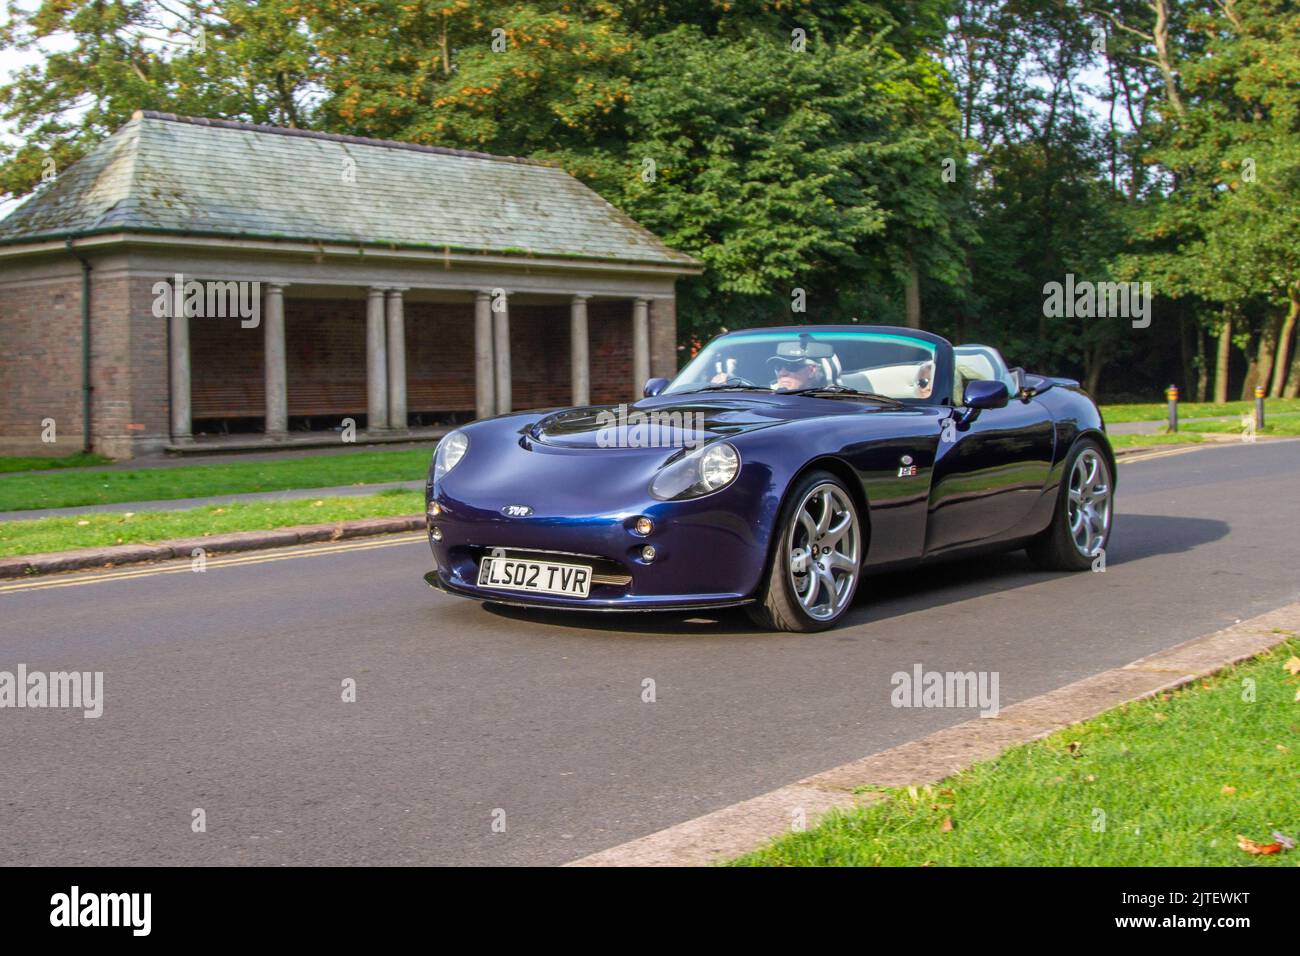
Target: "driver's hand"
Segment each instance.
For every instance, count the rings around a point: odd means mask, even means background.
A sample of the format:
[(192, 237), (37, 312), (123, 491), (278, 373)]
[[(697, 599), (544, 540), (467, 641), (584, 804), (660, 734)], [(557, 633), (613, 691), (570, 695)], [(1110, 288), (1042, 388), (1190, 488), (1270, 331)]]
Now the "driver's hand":
[(711, 384), (725, 384), (731, 376), (724, 372), (714, 374), (710, 381)]

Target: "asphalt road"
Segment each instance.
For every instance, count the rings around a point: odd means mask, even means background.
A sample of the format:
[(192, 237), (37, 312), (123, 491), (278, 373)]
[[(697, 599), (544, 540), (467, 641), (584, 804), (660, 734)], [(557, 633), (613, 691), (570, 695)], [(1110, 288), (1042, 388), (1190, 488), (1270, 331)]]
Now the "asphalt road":
[[(1298, 599), (1300, 441), (1180, 450), (1121, 466), (1116, 526), (1105, 573), (1056, 574), (1033, 571), (1022, 553), (870, 580), (846, 627), (807, 637), (754, 632), (738, 612), (711, 620), (653, 616), (561, 617), (501, 612), (432, 592), (420, 579), (429, 562), (423, 541), (367, 542), (213, 560), (204, 573), (153, 567), (0, 587), (0, 670), (103, 670), (105, 702), (99, 720), (60, 710), (0, 710), (0, 863), (18, 864), (558, 864), (970, 718), (975, 710), (893, 708), (890, 676), (920, 663), (929, 671), (998, 671), (1003, 706)], [(356, 702), (341, 700), (345, 678), (356, 680)], [(206, 833), (191, 832), (196, 807), (206, 814)], [(646, 678), (655, 681), (656, 703), (641, 700)]]

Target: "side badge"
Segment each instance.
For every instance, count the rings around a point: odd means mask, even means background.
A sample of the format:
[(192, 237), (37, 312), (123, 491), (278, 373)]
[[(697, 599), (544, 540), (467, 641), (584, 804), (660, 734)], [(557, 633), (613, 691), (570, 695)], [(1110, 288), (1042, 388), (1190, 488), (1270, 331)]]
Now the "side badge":
[(903, 455), (900, 460), (900, 465), (897, 475), (899, 477), (912, 477), (917, 475), (917, 467), (913, 463), (913, 458), (909, 455)]

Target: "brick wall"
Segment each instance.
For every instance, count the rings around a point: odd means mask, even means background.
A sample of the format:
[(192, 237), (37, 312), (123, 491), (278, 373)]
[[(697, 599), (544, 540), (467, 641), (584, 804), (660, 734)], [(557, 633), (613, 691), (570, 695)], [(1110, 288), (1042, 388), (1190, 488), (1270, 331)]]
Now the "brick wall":
[(675, 299), (656, 299), (651, 302), (650, 319), (651, 363), (651, 377), (673, 378), (678, 370), (678, 358), (676, 336), (676, 306)]
[(631, 401), (640, 396), (639, 389), (633, 384), (632, 351), (632, 301), (595, 302), (589, 303), (589, 340), (591, 375), (591, 400), (593, 404), (614, 404)]
[[(36, 282), (5, 281), (0, 275), (0, 454), (43, 455), (65, 455), (80, 450), (82, 442), (82, 398), (80, 294), (82, 285), (79, 276)], [(54, 418), (56, 443), (48, 444), (41, 442), (42, 419)]]
[(474, 412), (476, 391), (474, 360), (474, 306), (472, 301), (461, 303), (415, 303), (407, 301), (404, 307), (406, 346), (408, 409), (409, 413), (455, 411)]
[[(189, 321), (191, 361), (191, 413), (193, 419), (261, 417), (265, 415), (264, 359), (264, 327), (243, 328), (238, 318), (206, 318), (192, 317)], [(289, 299), (285, 304), (286, 322), (286, 368), (291, 367), (294, 341), (301, 323), (296, 303)], [(289, 384), (292, 390), (293, 377), (290, 373)]]
[[(11, 281), (0, 280), (0, 453), (62, 455), (81, 448), (81, 359), (80, 274), (20, 282), (21, 270), (13, 269)], [(161, 276), (102, 271), (91, 274), (94, 450), (119, 458), (155, 449), (169, 440), (168, 321), (153, 315), (153, 285)], [(365, 301), (285, 298), (289, 415), (364, 415), (366, 408)], [(420, 303), (405, 303), (409, 412), (473, 411), (473, 303)], [(237, 319), (190, 319), (193, 419), (259, 417), (264, 414), (263, 329), (243, 329)], [(570, 398), (568, 304), (511, 307), (512, 387), (516, 409), (568, 405)], [(631, 300), (588, 304), (592, 402), (615, 403), (635, 399), (638, 390), (631, 380)], [(651, 315), (652, 372), (672, 374), (670, 308), (656, 300)], [(58, 444), (40, 443), (41, 419), (56, 419)]]

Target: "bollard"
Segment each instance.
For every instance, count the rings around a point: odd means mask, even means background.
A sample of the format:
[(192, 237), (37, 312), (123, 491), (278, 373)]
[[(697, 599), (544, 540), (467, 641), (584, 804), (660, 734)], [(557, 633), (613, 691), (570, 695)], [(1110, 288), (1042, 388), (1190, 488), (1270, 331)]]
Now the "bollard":
[(1178, 432), (1178, 415), (1177, 406), (1179, 395), (1179, 391), (1177, 386), (1171, 384), (1166, 391), (1166, 398), (1168, 402), (1168, 425), (1170, 434)]
[(1255, 423), (1257, 431), (1263, 429), (1265, 421), (1264, 404), (1265, 389), (1260, 386), (1256, 386), (1254, 390), (1255, 396)]

